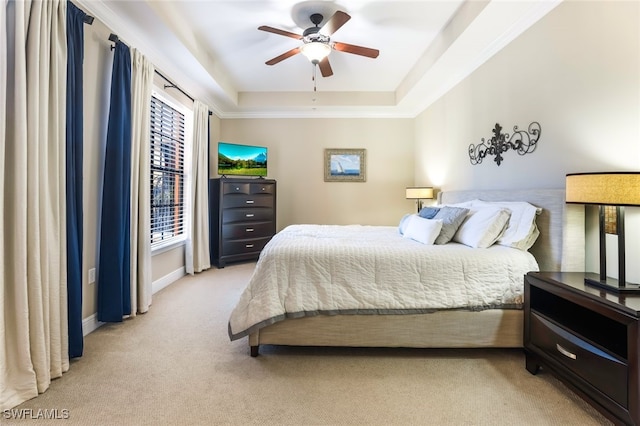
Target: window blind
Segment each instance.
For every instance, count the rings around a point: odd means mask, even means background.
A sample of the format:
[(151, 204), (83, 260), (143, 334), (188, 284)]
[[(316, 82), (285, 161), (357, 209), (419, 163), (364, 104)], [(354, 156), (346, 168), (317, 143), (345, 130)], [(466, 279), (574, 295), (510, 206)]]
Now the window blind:
[(185, 156), (185, 118), (182, 113), (153, 95), (151, 101), (150, 139), (151, 173), (150, 179), (151, 191), (151, 244), (152, 248), (169, 243), (173, 240), (182, 239), (185, 233), (184, 188), (185, 172), (184, 168)]

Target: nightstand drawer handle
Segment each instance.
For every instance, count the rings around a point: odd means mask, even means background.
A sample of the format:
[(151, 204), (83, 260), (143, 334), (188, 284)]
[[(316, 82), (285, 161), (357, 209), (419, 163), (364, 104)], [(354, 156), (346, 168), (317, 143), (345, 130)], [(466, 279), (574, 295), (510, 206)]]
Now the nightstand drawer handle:
[(254, 246), (254, 244), (246, 244), (245, 247), (248, 248), (253, 248)]
[(577, 358), (577, 356), (564, 348), (559, 344), (556, 344), (556, 347), (559, 352), (568, 358), (576, 360)]
[(244, 216), (249, 217), (254, 217), (254, 214), (248, 213)]
[(246, 200), (246, 204), (254, 204), (254, 200)]
[(254, 228), (246, 228), (245, 231), (248, 232), (253, 232), (254, 230)]

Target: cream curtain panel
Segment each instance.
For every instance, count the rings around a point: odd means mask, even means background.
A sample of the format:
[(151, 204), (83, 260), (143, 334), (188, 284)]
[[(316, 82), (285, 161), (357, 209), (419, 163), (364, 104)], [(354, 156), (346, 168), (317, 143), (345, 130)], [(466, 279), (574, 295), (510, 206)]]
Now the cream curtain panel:
[(1, 43), (2, 82), (0, 110), (5, 114), (0, 129), (0, 175), (1, 183), (0, 212), (3, 216), (3, 228), (0, 249), (2, 255), (0, 303), (0, 409), (10, 408), (45, 391), (53, 380), (69, 369), (67, 322), (65, 188), (66, 61), (66, 0), (32, 1), (2, 1), (2, 28)]
[(185, 267), (187, 273), (193, 274), (210, 268), (209, 245), (209, 224), (208, 195), (209, 173), (208, 165), (209, 161), (208, 147), (209, 143), (209, 112), (208, 107), (196, 99), (194, 103), (194, 122), (192, 152), (192, 158), (191, 213), (190, 227), (188, 232), (185, 251)]
[(154, 66), (136, 49), (132, 49), (132, 76), (131, 91), (132, 115), (131, 126), (132, 130), (131, 153), (131, 221), (130, 246), (131, 260), (131, 316), (147, 312), (151, 304), (152, 296), (150, 230), (150, 191), (149, 187), (150, 171), (150, 104), (154, 73)]

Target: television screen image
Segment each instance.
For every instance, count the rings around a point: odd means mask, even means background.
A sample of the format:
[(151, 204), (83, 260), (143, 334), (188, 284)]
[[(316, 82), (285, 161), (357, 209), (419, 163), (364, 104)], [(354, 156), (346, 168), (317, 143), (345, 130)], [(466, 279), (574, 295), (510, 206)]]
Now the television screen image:
[(262, 177), (267, 176), (267, 147), (219, 142), (218, 147), (218, 174), (224, 176), (232, 175), (245, 176), (258, 176)]

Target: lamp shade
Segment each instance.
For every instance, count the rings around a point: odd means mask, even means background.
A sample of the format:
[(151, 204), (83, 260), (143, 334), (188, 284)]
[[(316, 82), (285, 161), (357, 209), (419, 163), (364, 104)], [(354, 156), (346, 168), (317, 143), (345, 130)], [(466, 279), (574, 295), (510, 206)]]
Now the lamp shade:
[(605, 172), (601, 173), (579, 173), (566, 175), (566, 203), (622, 206), (640, 206), (640, 172)]
[(300, 48), (301, 51), (312, 63), (317, 64), (325, 58), (331, 51), (331, 47), (327, 43), (317, 42), (311, 42), (303, 44)]
[(433, 199), (433, 187), (406, 187), (406, 199)]

